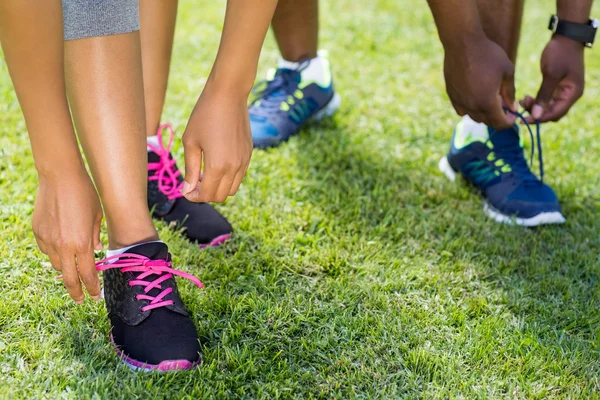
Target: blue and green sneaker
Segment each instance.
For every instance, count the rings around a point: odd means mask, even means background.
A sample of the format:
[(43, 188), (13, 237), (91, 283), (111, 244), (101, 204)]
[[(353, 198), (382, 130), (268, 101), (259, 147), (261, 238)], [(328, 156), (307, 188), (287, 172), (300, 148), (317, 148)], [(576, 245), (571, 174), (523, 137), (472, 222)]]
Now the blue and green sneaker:
[(311, 60), (306, 60), (295, 65), (291, 68), (287, 65), (280, 66), (267, 80), (257, 84), (253, 90), (254, 99), (249, 106), (249, 112), (254, 148), (265, 148), (277, 146), (299, 132), (300, 128), (310, 120), (320, 120), (325, 117), (333, 115), (341, 104), (341, 97), (334, 91), (331, 68), (326, 52), (319, 52), (319, 56)]
[[(484, 208), (485, 213), (497, 222), (508, 223), (531, 227), (547, 224), (560, 224), (565, 222), (557, 197), (552, 189), (532, 173), (525, 158), (523, 144), (517, 124), (508, 130), (496, 131), (465, 116), (455, 128), (449, 153), (440, 160), (439, 168), (450, 180), (455, 181), (458, 172), (470, 183), (480, 190), (485, 201)], [(543, 180), (543, 162), (541, 156), (541, 147), (538, 125), (538, 146), (541, 175)]]

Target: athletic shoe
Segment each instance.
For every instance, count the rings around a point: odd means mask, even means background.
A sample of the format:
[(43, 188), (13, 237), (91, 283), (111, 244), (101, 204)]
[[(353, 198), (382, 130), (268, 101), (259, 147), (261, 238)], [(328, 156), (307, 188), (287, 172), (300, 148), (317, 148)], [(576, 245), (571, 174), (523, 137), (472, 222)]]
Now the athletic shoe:
[[(517, 124), (508, 130), (498, 131), (465, 117), (455, 128), (449, 153), (439, 163), (440, 170), (445, 173), (450, 180), (454, 181), (458, 172), (470, 183), (480, 190), (485, 200), (484, 209), (488, 216), (501, 223), (512, 223), (523, 226), (536, 226), (546, 224), (559, 224), (565, 222), (557, 197), (552, 189), (532, 173), (525, 158), (522, 141)], [(543, 162), (541, 156), (541, 146), (538, 124), (538, 148), (540, 160), (540, 174), (543, 180)], [(527, 126), (532, 137), (531, 129)]]
[(254, 99), (249, 108), (249, 112), (254, 148), (265, 148), (277, 146), (299, 132), (300, 128), (310, 120), (320, 120), (325, 117), (333, 115), (341, 104), (341, 98), (334, 90), (330, 64), (325, 52), (319, 52), (319, 57), (312, 60), (306, 60), (298, 64), (297, 68), (278, 68), (272, 78), (257, 84), (253, 90)]
[(196, 329), (180, 298), (174, 276), (176, 275), (189, 279), (202, 289), (202, 284), (196, 277), (172, 268), (171, 258), (166, 244), (159, 242), (152, 242), (130, 248), (127, 253), (109, 257), (96, 263), (97, 270), (104, 271), (104, 296), (112, 329), (110, 336), (117, 352), (123, 361), (132, 369), (144, 371), (163, 371), (191, 369), (201, 362), (201, 350)]
[[(154, 217), (170, 223), (176, 223), (178, 228), (185, 228), (183, 233), (189, 240), (198, 243), (200, 247), (218, 246), (230, 238), (232, 233), (232, 228), (229, 222), (215, 209), (209, 203), (194, 203), (187, 200), (181, 193), (183, 179), (170, 150), (174, 135), (173, 127), (169, 124), (160, 125), (157, 133), (158, 147), (148, 144), (148, 205)], [(169, 145), (165, 148), (162, 141), (162, 133), (165, 128), (170, 131)]]

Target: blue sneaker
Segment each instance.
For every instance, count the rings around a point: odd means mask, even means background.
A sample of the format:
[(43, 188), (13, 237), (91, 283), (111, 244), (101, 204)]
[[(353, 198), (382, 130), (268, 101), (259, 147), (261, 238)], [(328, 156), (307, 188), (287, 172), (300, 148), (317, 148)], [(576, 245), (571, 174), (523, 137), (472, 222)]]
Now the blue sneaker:
[[(518, 126), (502, 131), (497, 131), (466, 117), (455, 128), (449, 153), (440, 160), (439, 169), (445, 173), (450, 180), (455, 181), (457, 173), (461, 174), (466, 180), (480, 190), (485, 200), (484, 209), (485, 213), (497, 222), (514, 224), (531, 227), (547, 224), (559, 224), (565, 222), (557, 197), (553, 190), (532, 173), (524, 155), (523, 145)], [(540, 156), (540, 171), (543, 179), (543, 163)], [(541, 146), (538, 129), (538, 151), (541, 151)]]
[(254, 148), (265, 148), (277, 146), (299, 132), (300, 128), (310, 120), (320, 120), (325, 117), (333, 115), (341, 104), (341, 97), (334, 91), (330, 64), (325, 53), (319, 51), (319, 57), (301, 62), (296, 69), (278, 68), (271, 79), (257, 84), (253, 90), (254, 98), (249, 107), (249, 112)]

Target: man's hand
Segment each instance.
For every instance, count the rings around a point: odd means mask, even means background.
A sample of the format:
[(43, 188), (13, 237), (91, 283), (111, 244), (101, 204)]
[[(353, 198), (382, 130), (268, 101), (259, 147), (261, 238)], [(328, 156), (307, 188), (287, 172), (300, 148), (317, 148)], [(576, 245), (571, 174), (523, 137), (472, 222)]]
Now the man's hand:
[(480, 122), (499, 130), (508, 128), (514, 124), (515, 116), (504, 111), (503, 105), (514, 111), (518, 111), (515, 99), (514, 74), (514, 65), (501, 47), (483, 35), (457, 46), (445, 46), (445, 57), (444, 70), (448, 95), (456, 111), (461, 116), (467, 114), (476, 121)]
[(527, 96), (519, 103), (532, 114), (528, 119), (530, 123), (536, 120), (542, 122), (557, 121), (564, 117), (577, 100), (583, 95), (585, 82), (584, 73), (584, 48), (582, 44), (568, 38), (555, 35), (544, 50), (541, 60), (541, 68), (543, 76), (543, 81), (536, 98)]
[[(245, 175), (251, 158), (253, 145), (250, 128), (246, 97), (227, 93), (207, 86), (197, 103), (193, 111), (183, 136), (183, 140), (185, 156), (185, 181), (182, 192), (188, 200), (195, 202), (224, 202), (228, 196), (233, 196), (237, 191)], [(204, 167), (203, 174), (201, 170), (204, 160)]]
[(82, 280), (89, 295), (97, 301), (100, 297), (100, 285), (95, 265), (94, 250), (102, 250), (102, 244), (100, 238), (100, 227), (103, 215), (97, 193), (87, 173), (83, 171), (63, 171), (60, 175), (49, 177), (40, 175), (38, 192), (36, 200), (33, 218), (33, 229), (38, 245), (43, 253), (49, 256), (52, 266), (58, 271), (62, 272), (63, 282), (69, 294), (74, 301), (81, 304), (85, 296), (82, 290)]

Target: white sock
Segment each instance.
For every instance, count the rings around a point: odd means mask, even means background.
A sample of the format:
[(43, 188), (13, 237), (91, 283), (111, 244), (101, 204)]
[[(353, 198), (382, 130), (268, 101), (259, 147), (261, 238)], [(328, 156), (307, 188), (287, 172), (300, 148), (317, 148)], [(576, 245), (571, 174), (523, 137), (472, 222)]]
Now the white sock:
[[(148, 136), (147, 139), (147, 143), (157, 148), (160, 148), (160, 145), (157, 134), (153, 136)], [(149, 152), (152, 151), (148, 146), (147, 149)]]
[(485, 124), (474, 121), (469, 115), (465, 115), (460, 123), (461, 127), (460, 132), (465, 135), (471, 135), (471, 137), (475, 139), (479, 139), (485, 142), (489, 137), (488, 128)]
[[(329, 86), (331, 82), (330, 65), (326, 51), (321, 50), (318, 53), (317, 57), (310, 59), (307, 67), (301, 72), (303, 80), (311, 80), (324, 87)], [(287, 69), (297, 69), (302, 62), (294, 62), (288, 61), (282, 58), (279, 58), (278, 68)]]
[(159, 240), (154, 240), (156, 241), (152, 241), (141, 243), (126, 247), (117, 249), (112, 249), (107, 250), (106, 255), (108, 257), (109, 257), (125, 253), (125, 252), (134, 247), (146, 244), (153, 243), (164, 243), (163, 241)]

